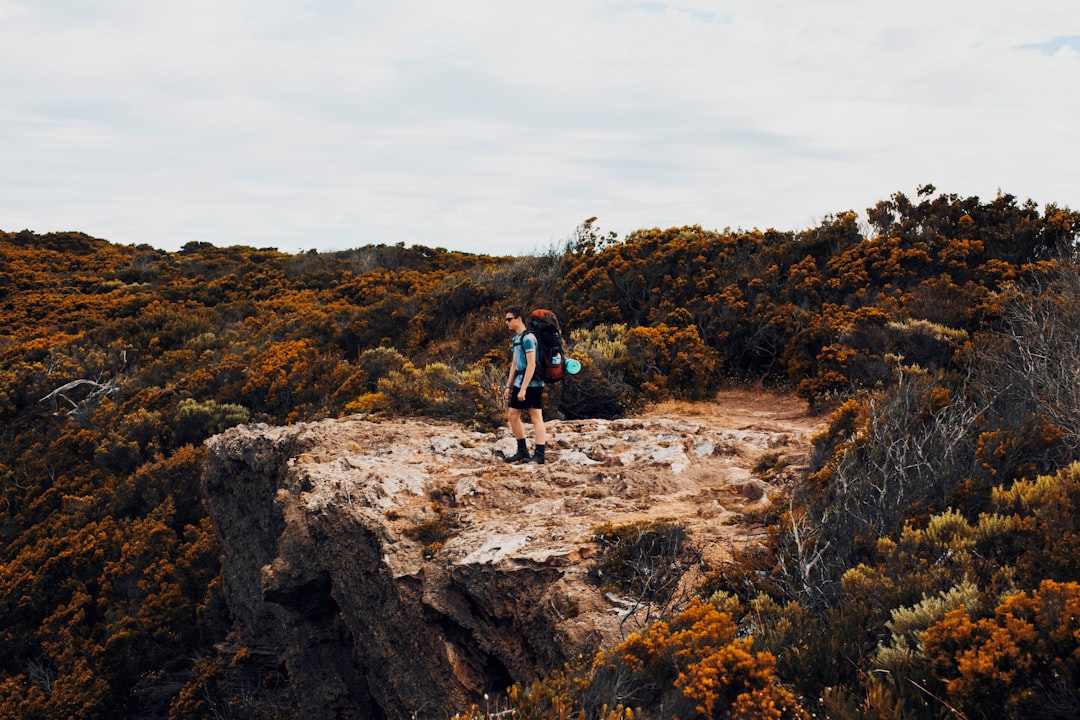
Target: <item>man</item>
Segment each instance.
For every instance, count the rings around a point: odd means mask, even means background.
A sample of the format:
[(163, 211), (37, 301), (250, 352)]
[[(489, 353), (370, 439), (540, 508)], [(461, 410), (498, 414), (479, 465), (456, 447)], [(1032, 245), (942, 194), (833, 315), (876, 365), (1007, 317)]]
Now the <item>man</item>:
[[(505, 318), (508, 328), (514, 335), (512, 346), (512, 360), (504, 392), (509, 405), (508, 414), (509, 425), (517, 442), (517, 452), (504, 460), (508, 462), (523, 462), (545, 463), (546, 431), (543, 418), (543, 381), (538, 374), (538, 342), (536, 336), (526, 327), (522, 307), (515, 306), (506, 309)], [(521, 412), (527, 410), (534, 428), (535, 436), (535, 454), (530, 458), (527, 448), (525, 428)]]

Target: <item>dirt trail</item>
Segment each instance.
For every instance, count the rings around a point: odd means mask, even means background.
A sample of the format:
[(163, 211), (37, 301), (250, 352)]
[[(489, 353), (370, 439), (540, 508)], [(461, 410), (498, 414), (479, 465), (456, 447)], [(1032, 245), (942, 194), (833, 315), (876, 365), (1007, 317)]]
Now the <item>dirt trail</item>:
[(809, 414), (806, 402), (794, 396), (747, 389), (723, 390), (712, 403), (665, 403), (650, 409), (645, 417), (671, 418), (676, 417), (700, 422), (714, 431), (720, 431), (730, 438), (729, 451), (700, 463), (687, 471), (690, 487), (683, 491), (656, 497), (651, 515), (660, 514), (682, 519), (707, 560), (725, 557), (733, 545), (741, 545), (763, 535), (763, 527), (741, 523), (743, 510), (767, 501), (773, 495), (786, 492), (808, 463), (811, 448), (810, 437), (825, 427), (826, 417)]

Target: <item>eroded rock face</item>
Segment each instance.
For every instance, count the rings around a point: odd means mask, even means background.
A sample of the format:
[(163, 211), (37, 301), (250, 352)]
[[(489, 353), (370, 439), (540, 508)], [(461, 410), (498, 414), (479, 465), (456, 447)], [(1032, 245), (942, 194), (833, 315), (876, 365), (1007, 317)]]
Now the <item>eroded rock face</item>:
[[(515, 449), (508, 435), (476, 433), (455, 425), (414, 420), (375, 423), (352, 417), (284, 428), (257, 425), (235, 428), (208, 441), (210, 452), (203, 478), (205, 501), (223, 545), (225, 591), (243, 644), (282, 656), (307, 718), (444, 718), (488, 693), (502, 692), (513, 681), (528, 681), (577, 655), (616, 643), (628, 628), (625, 604), (590, 576), (598, 549), (589, 539), (595, 525), (662, 517), (682, 519), (707, 562), (760, 530), (727, 522), (742, 505), (763, 500), (774, 488), (749, 477), (755, 455), (778, 450), (797, 455), (805, 450), (805, 427), (717, 427), (702, 419), (667, 418), (551, 423), (547, 465), (512, 466), (501, 461)], [(761, 484), (747, 497), (746, 483)]]

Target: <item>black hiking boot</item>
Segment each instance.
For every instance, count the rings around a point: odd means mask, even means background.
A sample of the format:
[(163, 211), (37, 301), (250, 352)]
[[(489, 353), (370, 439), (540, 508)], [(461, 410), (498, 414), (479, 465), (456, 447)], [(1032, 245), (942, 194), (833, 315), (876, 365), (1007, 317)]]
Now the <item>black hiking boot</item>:
[(514, 455), (504, 458), (504, 462), (509, 463), (515, 463), (521, 461), (529, 461), (530, 457), (527, 451), (518, 450)]
[(534, 455), (525, 462), (540, 464), (545, 464), (545, 445), (536, 445)]
[(527, 449), (526, 440), (522, 439), (517, 441), (517, 450), (515, 454), (503, 459), (507, 463), (513, 463), (525, 460), (529, 460), (529, 454)]

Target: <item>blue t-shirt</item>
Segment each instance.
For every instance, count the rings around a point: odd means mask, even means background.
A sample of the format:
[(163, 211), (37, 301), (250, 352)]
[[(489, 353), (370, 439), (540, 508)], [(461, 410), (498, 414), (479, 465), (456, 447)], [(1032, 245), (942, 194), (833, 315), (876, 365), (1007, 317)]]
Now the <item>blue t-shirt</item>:
[(527, 367), (526, 353), (532, 351), (536, 360), (536, 364), (533, 376), (529, 384), (530, 387), (544, 387), (539, 365), (538, 350), (538, 343), (534, 334), (530, 331), (524, 331), (514, 337), (512, 345), (513, 351), (513, 357), (516, 373), (514, 381), (514, 387), (519, 389)]

